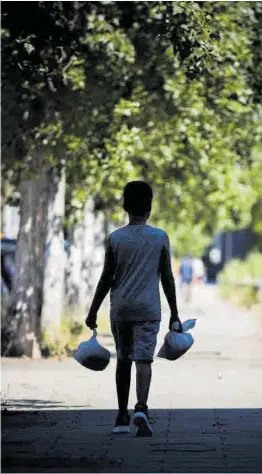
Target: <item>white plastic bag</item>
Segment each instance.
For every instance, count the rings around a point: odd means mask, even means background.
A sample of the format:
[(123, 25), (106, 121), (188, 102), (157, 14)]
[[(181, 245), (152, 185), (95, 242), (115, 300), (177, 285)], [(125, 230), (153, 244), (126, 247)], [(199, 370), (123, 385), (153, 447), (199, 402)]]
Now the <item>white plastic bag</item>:
[(86, 368), (96, 371), (101, 371), (105, 369), (109, 363), (110, 359), (110, 352), (105, 348), (101, 346), (97, 340), (97, 330), (93, 330), (93, 336), (89, 340), (81, 343), (77, 349), (74, 355), (75, 360), (79, 363)]
[(172, 330), (167, 333), (165, 337), (164, 343), (159, 351), (157, 355), (158, 357), (167, 359), (168, 360), (176, 360), (186, 353), (194, 343), (194, 340), (191, 334), (186, 331), (190, 330), (196, 325), (196, 319), (192, 320), (188, 320), (181, 324), (183, 328), (183, 333), (176, 332), (176, 323), (173, 324)]

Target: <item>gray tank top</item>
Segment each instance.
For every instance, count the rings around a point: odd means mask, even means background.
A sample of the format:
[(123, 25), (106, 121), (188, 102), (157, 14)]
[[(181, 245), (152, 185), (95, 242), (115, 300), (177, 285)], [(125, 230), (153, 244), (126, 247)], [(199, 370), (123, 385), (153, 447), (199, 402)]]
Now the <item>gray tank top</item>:
[(110, 312), (111, 321), (157, 321), (161, 320), (161, 310), (159, 286), (160, 275), (159, 270), (160, 258), (163, 246), (167, 246), (169, 252), (169, 242), (166, 232), (146, 224), (139, 224), (137, 225), (128, 225), (113, 232), (109, 237), (109, 244), (112, 250), (114, 260), (115, 274), (113, 286), (111, 289), (110, 298), (111, 305)]

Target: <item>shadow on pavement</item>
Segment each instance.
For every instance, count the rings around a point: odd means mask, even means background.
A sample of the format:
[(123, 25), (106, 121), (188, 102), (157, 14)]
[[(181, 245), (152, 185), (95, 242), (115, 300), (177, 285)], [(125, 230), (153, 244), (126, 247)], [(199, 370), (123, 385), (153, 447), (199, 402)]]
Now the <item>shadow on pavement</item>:
[[(129, 435), (115, 436), (110, 433), (117, 413), (113, 410), (72, 409), (66, 410), (39, 410), (33, 411), (12, 411), (2, 414), (2, 472), (131, 472), (262, 472), (262, 451), (261, 447), (262, 431), (262, 409), (152, 409), (151, 414), (155, 420), (154, 429), (155, 435), (151, 438), (136, 438), (134, 430)], [(39, 406), (48, 407), (48, 403), (39, 401)], [(21, 406), (26, 407), (29, 401), (23, 400)], [(52, 402), (52, 407), (57, 404)]]

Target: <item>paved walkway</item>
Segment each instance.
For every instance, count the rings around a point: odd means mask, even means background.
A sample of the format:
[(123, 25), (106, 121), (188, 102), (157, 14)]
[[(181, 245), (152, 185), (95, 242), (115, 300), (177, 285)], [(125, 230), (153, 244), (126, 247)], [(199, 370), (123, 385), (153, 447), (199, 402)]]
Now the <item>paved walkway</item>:
[[(114, 381), (115, 357), (111, 336), (107, 336), (102, 340), (112, 352), (112, 361), (104, 373), (88, 372), (71, 359), (60, 361), (48, 360), (36, 361), (3, 359), (2, 364), (2, 393), (6, 394), (8, 410), (2, 418), (2, 472), (195, 472), (262, 472), (262, 412), (261, 408), (262, 392), (262, 342), (261, 319), (244, 311), (239, 311), (219, 300), (215, 287), (197, 287), (193, 302), (189, 305), (180, 304), (182, 320), (197, 317), (197, 325), (193, 331), (195, 343), (191, 351), (178, 361), (172, 362), (156, 359), (149, 403), (156, 422), (154, 426), (155, 436), (149, 439), (136, 439), (134, 434), (114, 437), (111, 432), (116, 412), (116, 401)], [(135, 404), (135, 381), (133, 376), (130, 400), (130, 408)], [(168, 323), (167, 308), (159, 340), (160, 345)]]

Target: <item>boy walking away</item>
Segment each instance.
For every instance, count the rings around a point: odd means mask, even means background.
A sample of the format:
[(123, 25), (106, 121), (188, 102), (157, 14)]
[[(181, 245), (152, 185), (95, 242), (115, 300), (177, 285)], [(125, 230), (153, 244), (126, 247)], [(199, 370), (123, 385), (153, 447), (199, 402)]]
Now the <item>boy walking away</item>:
[(170, 249), (168, 236), (164, 231), (146, 224), (150, 215), (153, 196), (152, 188), (146, 183), (141, 181), (133, 181), (126, 185), (124, 191), (124, 210), (129, 214), (129, 224), (113, 232), (109, 237), (107, 242), (104, 268), (93, 299), (85, 324), (91, 329), (97, 328), (97, 313), (105, 297), (110, 289), (110, 314), (112, 331), (116, 346), (117, 354), (116, 383), (119, 409), (113, 433), (126, 433), (130, 431), (130, 417), (127, 411), (130, 386), (132, 360), (136, 365), (136, 381), (137, 403), (135, 407), (133, 421), (137, 428), (136, 436), (152, 436), (153, 433), (149, 419), (147, 403), (151, 379), (151, 367), (155, 350), (161, 317), (159, 284), (160, 278), (171, 312), (169, 329), (175, 321), (179, 323), (179, 331), (182, 332), (182, 325), (178, 315), (175, 285), (171, 265)]

